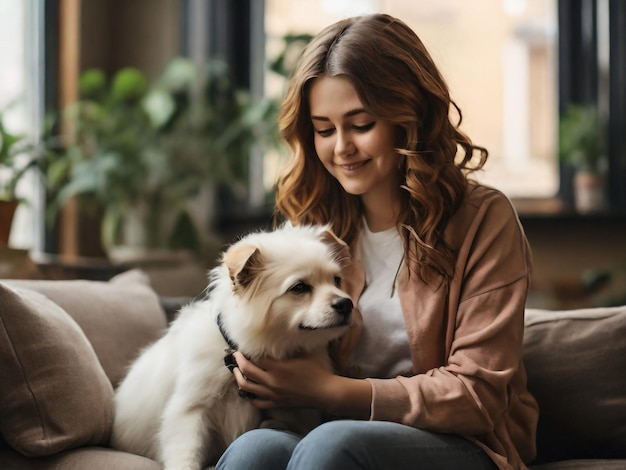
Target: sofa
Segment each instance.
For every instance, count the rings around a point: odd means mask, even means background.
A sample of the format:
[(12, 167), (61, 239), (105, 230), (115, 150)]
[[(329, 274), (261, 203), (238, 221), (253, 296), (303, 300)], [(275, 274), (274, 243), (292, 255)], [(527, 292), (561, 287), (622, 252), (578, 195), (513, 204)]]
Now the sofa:
[[(144, 271), (132, 270), (120, 274), (107, 281), (67, 280), (0, 280), (0, 469), (11, 470), (25, 469), (154, 470), (162, 468), (156, 461), (108, 448), (112, 420), (114, 388), (121, 380), (129, 363), (141, 349), (159, 337), (186, 299), (158, 297)], [(626, 469), (626, 306), (618, 307), (560, 311), (527, 309), (524, 345), (524, 359), (527, 367), (529, 387), (538, 400), (541, 411), (538, 432), (538, 456), (530, 467), (542, 470), (573, 469)]]

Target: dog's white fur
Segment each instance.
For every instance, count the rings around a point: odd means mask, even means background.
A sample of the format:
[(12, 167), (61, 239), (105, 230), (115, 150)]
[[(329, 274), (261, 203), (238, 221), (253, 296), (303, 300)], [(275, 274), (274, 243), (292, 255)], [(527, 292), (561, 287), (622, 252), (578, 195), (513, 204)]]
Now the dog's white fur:
[(223, 255), (221, 264), (211, 271), (207, 297), (183, 307), (164, 336), (141, 353), (116, 391), (116, 412), (111, 443), (113, 447), (159, 460), (167, 470), (198, 469), (215, 460), (234, 439), (244, 432), (259, 426), (261, 419), (260, 412), (240, 396), (233, 376), (223, 364), (229, 346), (217, 327), (218, 315), (227, 335), (242, 353), (253, 360), (265, 356), (281, 359), (305, 353), (320, 353), (327, 366), (331, 367), (326, 351), (328, 343), (343, 334), (350, 324), (352, 304), (346, 293), (337, 286), (346, 257), (340, 254), (346, 246), (331, 234), (327, 227), (285, 225), (274, 231), (252, 233), (231, 246)]

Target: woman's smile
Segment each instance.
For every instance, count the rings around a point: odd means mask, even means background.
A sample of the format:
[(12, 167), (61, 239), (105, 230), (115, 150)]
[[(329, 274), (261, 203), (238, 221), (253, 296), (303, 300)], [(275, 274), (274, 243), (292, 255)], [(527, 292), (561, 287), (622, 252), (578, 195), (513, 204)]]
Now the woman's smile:
[(358, 173), (358, 170), (368, 164), (371, 160), (365, 160), (361, 161), (348, 164), (340, 164), (339, 166), (344, 170), (346, 174), (354, 174)]

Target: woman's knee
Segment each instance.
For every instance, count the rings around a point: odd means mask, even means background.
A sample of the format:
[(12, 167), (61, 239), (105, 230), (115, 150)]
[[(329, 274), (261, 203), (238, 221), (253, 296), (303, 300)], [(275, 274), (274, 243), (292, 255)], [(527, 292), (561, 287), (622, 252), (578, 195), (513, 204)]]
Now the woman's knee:
[(294, 451), (288, 468), (301, 469), (311, 469), (322, 470), (326, 468), (341, 468), (347, 470), (353, 468), (367, 468), (372, 464), (368, 461), (367, 441), (362, 439), (363, 422), (358, 421), (340, 420), (322, 424), (310, 432), (299, 442)]
[(216, 467), (217, 470), (224, 469), (232, 470), (239, 469), (269, 469), (273, 470), (286, 468), (294, 449), (301, 437), (289, 432), (267, 429), (255, 429), (245, 433), (235, 440), (227, 449), (219, 460)]

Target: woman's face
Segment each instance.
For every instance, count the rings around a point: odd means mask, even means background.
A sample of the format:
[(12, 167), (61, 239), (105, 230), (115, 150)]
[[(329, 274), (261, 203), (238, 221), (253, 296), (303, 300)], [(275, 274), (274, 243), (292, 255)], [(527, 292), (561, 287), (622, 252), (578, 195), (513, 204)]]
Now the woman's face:
[(395, 135), (393, 125), (376, 119), (366, 111), (351, 83), (346, 78), (332, 77), (322, 77), (314, 80), (311, 86), (309, 95), (312, 125), (314, 129), (314, 144), (318, 157), (329, 173), (336, 178), (346, 192), (362, 197), (365, 204), (369, 201), (385, 202), (398, 193), (398, 156), (394, 149)]

